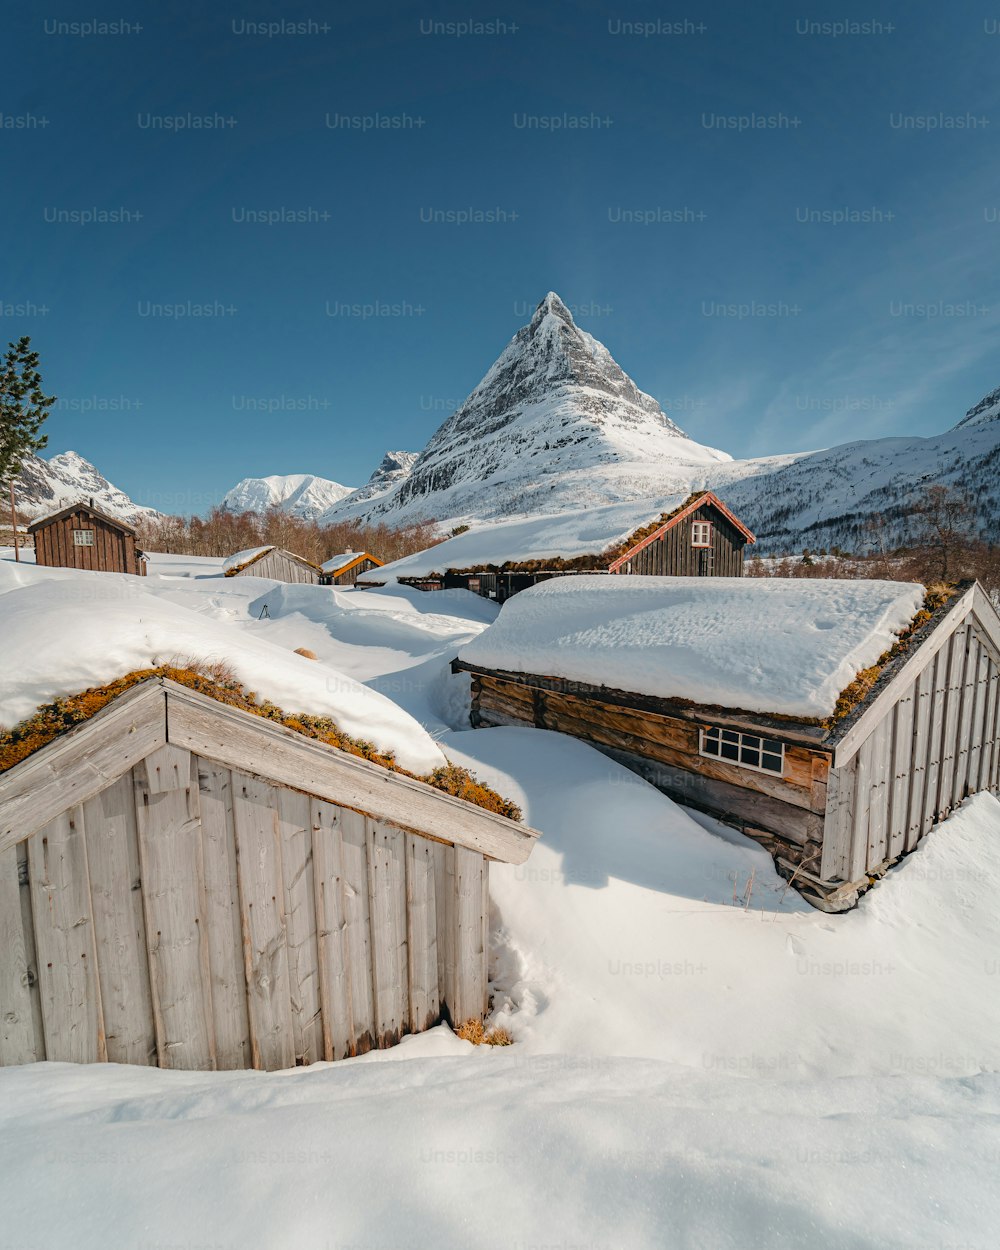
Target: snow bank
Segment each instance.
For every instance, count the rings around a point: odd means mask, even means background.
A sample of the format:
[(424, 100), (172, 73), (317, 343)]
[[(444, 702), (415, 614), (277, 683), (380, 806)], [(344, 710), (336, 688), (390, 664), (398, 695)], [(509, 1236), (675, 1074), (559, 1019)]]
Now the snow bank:
[(433, 547), (391, 563), (377, 570), (379, 580), (419, 577), (451, 568), (460, 569), (503, 565), (507, 561), (567, 558), (597, 554), (623, 541), (636, 530), (679, 506), (688, 497), (687, 493), (657, 499), (655, 504), (648, 499), (637, 502), (561, 512), (551, 515), (524, 517), (505, 522), (483, 524)]
[(833, 712), (837, 697), (862, 669), (874, 664), (922, 605), (924, 591), (920, 585), (884, 581), (754, 578), (680, 578), (575, 576), (552, 579), (513, 597), (505, 604), (495, 624), (463, 647), (459, 658), (483, 667), (542, 674), (666, 698), (673, 697), (759, 712), (821, 719)]
[(395, 703), (324, 662), (311, 661), (231, 623), (172, 602), (143, 586), (144, 579), (66, 570), (43, 570), (0, 563), (0, 636), (3, 640), (3, 665), (0, 671), (0, 723), (11, 725), (28, 716), (43, 703), (111, 680), (133, 670), (184, 660), (225, 661), (245, 686), (289, 711), (330, 717), (345, 733), (374, 742), (380, 749), (394, 751), (401, 765), (420, 774), (441, 765), (445, 758), (428, 733)]
[(269, 545), (240, 551), (229, 556), (223, 563), (223, 572), (227, 573), (233, 570), (238, 570), (264, 554), (274, 549), (273, 545)]

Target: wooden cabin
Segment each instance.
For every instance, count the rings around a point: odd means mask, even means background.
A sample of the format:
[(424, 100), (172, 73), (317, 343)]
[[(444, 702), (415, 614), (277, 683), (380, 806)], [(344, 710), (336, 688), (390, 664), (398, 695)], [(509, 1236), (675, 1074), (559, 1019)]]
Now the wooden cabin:
[(742, 577), (745, 545), (756, 541), (753, 532), (711, 491), (701, 491), (672, 501), (655, 513), (646, 505), (608, 505), (589, 510), (500, 523), (458, 535), (425, 552), (399, 560), (379, 571), (379, 581), (388, 578), (423, 590), (462, 588), (502, 603), (516, 593), (553, 578), (579, 573), (708, 577)]
[(94, 506), (92, 500), (86, 503), (79, 502), (33, 522), (27, 529), (34, 541), (36, 565), (139, 575), (146, 574), (146, 558), (137, 546), (135, 529), (119, 519), (110, 516)]
[[(587, 741), (685, 805), (707, 812), (758, 841), (773, 854), (777, 868), (807, 900), (823, 910), (838, 911), (854, 906), (862, 890), (919, 842), (967, 796), (986, 789), (1000, 795), (1000, 618), (983, 589), (970, 582), (931, 613), (915, 616), (916, 627), (864, 672), (852, 707), (851, 686), (840, 697), (847, 714), (824, 717), (741, 711), (736, 700), (673, 698), (636, 688), (626, 689), (580, 679), (587, 657), (569, 668), (570, 645), (550, 648), (551, 662), (530, 672), (523, 664), (491, 664), (476, 658), (477, 645), (489, 655), (489, 637), (516, 605), (506, 606), (497, 623), (464, 649), (452, 669), (471, 673), (473, 726), (523, 725), (559, 731)], [(781, 623), (761, 613), (759, 633), (762, 640)], [(820, 618), (819, 633), (831, 624)]]
[(224, 562), (223, 569), (225, 577), (245, 575), (292, 583), (319, 584), (321, 575), (319, 567), (303, 557), (289, 551), (272, 546), (266, 546), (235, 553)]
[(444, 1020), (457, 1024), (487, 1012), (488, 884), (490, 860), (522, 863), (532, 850), (535, 830), (163, 678), (137, 685), (0, 776), (0, 1065), (43, 1060), (130, 1063), (180, 1069), (284, 1069), (385, 1047)]
[(368, 552), (357, 552), (349, 550), (331, 557), (321, 565), (320, 583), (324, 585), (354, 585), (359, 577), (383, 567), (384, 562)]

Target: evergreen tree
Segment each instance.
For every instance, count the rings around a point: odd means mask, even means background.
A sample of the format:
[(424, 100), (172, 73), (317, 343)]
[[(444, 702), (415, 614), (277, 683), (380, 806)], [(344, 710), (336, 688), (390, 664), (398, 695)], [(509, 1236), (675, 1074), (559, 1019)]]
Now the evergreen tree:
[(12, 341), (0, 366), (0, 487), (6, 489), (19, 472), (25, 458), (43, 448), (48, 440), (40, 429), (56, 397), (48, 397), (43, 392), (37, 352), (30, 350), (30, 338), (24, 335), (15, 345)]

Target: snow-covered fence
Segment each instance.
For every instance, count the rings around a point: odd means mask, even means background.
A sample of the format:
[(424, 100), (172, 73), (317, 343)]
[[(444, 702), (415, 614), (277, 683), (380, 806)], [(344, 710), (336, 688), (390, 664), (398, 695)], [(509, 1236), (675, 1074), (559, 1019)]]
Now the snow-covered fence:
[(46, 745), (0, 778), (0, 1065), (41, 1060), (126, 1062), (184, 1069), (285, 1068), (386, 1046), (440, 1021), (482, 1017), (487, 1007), (488, 861), (524, 862), (537, 835), (522, 825), (165, 680), (153, 680), (131, 689), (78, 728)]

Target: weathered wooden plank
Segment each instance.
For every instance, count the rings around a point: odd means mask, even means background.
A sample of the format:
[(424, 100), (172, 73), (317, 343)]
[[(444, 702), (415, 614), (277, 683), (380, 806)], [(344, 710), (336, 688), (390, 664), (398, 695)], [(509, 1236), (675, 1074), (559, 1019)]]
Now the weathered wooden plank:
[(856, 755), (844, 767), (829, 770), (827, 784), (827, 808), (824, 822), (822, 855), (820, 865), (820, 878), (825, 881), (846, 881), (848, 877), (853, 819), (851, 807), (854, 795)]
[(254, 1069), (274, 1070), (290, 1068), (296, 1063), (289, 980), (282, 861), (276, 788), (256, 778), (234, 770), (232, 775), (234, 828), (236, 841), (245, 973), (247, 983), (252, 1062)]
[(455, 900), (455, 848), (449, 845), (434, 844), (432, 850), (435, 882), (436, 938), (440, 1007), (442, 1015), (454, 1028), (461, 1023), (457, 1016), (456, 1004), (457, 928)]
[(907, 853), (915, 848), (923, 833), (924, 796), (926, 787), (926, 773), (930, 735), (930, 718), (932, 695), (933, 666), (917, 676), (914, 683), (911, 772), (906, 822), (907, 829), (903, 848)]
[(866, 869), (874, 868), (886, 859), (888, 848), (888, 808), (892, 779), (892, 732), (893, 726), (892, 709), (876, 727), (871, 734), (872, 750), (868, 797), (868, 824)]
[(892, 778), (888, 820), (888, 857), (894, 859), (904, 853), (906, 843), (910, 791), (913, 777), (914, 715), (915, 689), (912, 685), (901, 696), (894, 709), (892, 760)]
[(959, 779), (960, 797), (974, 793), (979, 789), (978, 780), (984, 743), (987, 684), (988, 686), (990, 658), (987, 648), (979, 643), (979, 637), (974, 637), (975, 662), (971, 672), (972, 696), (968, 722), (966, 764), (963, 778)]
[(39, 969), (32, 908), (29, 860), (29, 850), (27, 841), (21, 841), (14, 849), (17, 857), (21, 916), (21, 930), (24, 941), (24, 954), (27, 972), (27, 982), (30, 994), (33, 1022), (33, 1033), (39, 1060), (44, 1059), (44, 1029), (41, 1005)]
[(87, 721), (74, 728), (0, 776), (0, 853), (38, 830), (70, 807), (93, 797), (166, 740), (164, 692), (159, 682), (149, 681), (128, 691)]
[(233, 820), (232, 781), (229, 769), (197, 758), (197, 769), (204, 869), (206, 920), (217, 1069), (222, 1070), (241, 1070), (252, 1066), (235, 837)]
[(976, 689), (981, 648), (970, 622), (966, 626), (964, 656), (960, 680), (952, 785), (948, 798), (949, 808), (954, 808), (966, 797), (969, 765), (969, 757), (972, 746), (972, 723), (976, 697)]
[(949, 645), (937, 654), (930, 669), (930, 706), (928, 726), (921, 828), (921, 837), (931, 830), (937, 819), (937, 798), (941, 768), (942, 736), (947, 698), (947, 679), (949, 663), (950, 639)]
[(481, 856), (462, 847), (455, 847), (455, 875), (456, 967), (455, 1009), (459, 1024), (471, 1019), (481, 1019), (487, 1010), (487, 952), (485, 944), (482, 909), (483, 891), (483, 860)]
[(376, 1038), (380, 1047), (394, 1045), (409, 1029), (409, 1003), (404, 832), (387, 823), (367, 819), (368, 877), (371, 926)]
[(1000, 671), (991, 656), (988, 661), (987, 681), (984, 698), (985, 708), (982, 740), (983, 748), (981, 753), (979, 774), (977, 780), (977, 790), (990, 789), (994, 756), (997, 754), (997, 738), (998, 734), (997, 715), (1000, 704)]
[(126, 774), (83, 805), (99, 979), (108, 1059), (114, 1063), (155, 1064), (157, 1056), (141, 889), (134, 783), (131, 774)]
[(54, 819), (28, 841), (29, 871), (47, 1059), (82, 1063), (104, 1061), (107, 1057), (102, 1011), (82, 809), (74, 806)]
[(868, 859), (868, 835), (872, 782), (872, 763), (875, 744), (871, 734), (856, 752), (857, 760), (855, 771), (855, 789), (852, 805), (852, 820), (851, 847), (848, 877), (850, 881), (857, 881), (864, 875)]
[[(355, 1053), (351, 990), (341, 824), (342, 812), (337, 806), (320, 800), (311, 800), (311, 822), (320, 1000), (322, 1009), (323, 1055), (327, 1060), (340, 1059)], [(371, 979), (366, 960), (367, 942), (362, 953), (369, 1002)]]
[(143, 898), (159, 1067), (207, 1071), (215, 1067), (215, 1041), (197, 773), (190, 752), (167, 745), (152, 753), (133, 769)]
[(312, 823), (309, 797), (296, 791), (280, 789), (277, 793), (282, 868), (284, 881), (288, 969), (296, 1064), (311, 1064), (325, 1057), (320, 986)]
[(353, 1053), (363, 1053), (376, 1047), (376, 1027), (368, 865), (367, 820), (359, 813), (344, 809), (340, 814), (341, 848), (343, 863), (345, 942), (347, 952), (353, 1040)]
[(41, 1038), (36, 1036), (29, 968), (20, 897), (18, 848), (12, 847), (0, 855), (0, 1066), (23, 1064), (44, 1058), (44, 1045)]
[(169, 682), (163, 682), (169, 697), (169, 740), (211, 759), (388, 821), (400, 827), (466, 845), (506, 862), (522, 863), (529, 855), (538, 831), (448, 795), (425, 784), (307, 738), (273, 722), (224, 705)]
[(934, 806), (936, 820), (942, 819), (952, 809), (952, 792), (957, 765), (958, 745), (958, 729), (961, 707), (966, 657), (967, 627), (954, 631), (947, 653), (947, 664), (943, 679), (944, 704), (941, 728), (940, 749), (940, 767), (937, 780), (937, 793)]
[(407, 943), (409, 966), (409, 1015), (410, 1029), (415, 1032), (423, 1031), (437, 1023), (440, 1017), (440, 998), (438, 980), (437, 924), (435, 887), (434, 843), (417, 835), (405, 834), (406, 867)]

